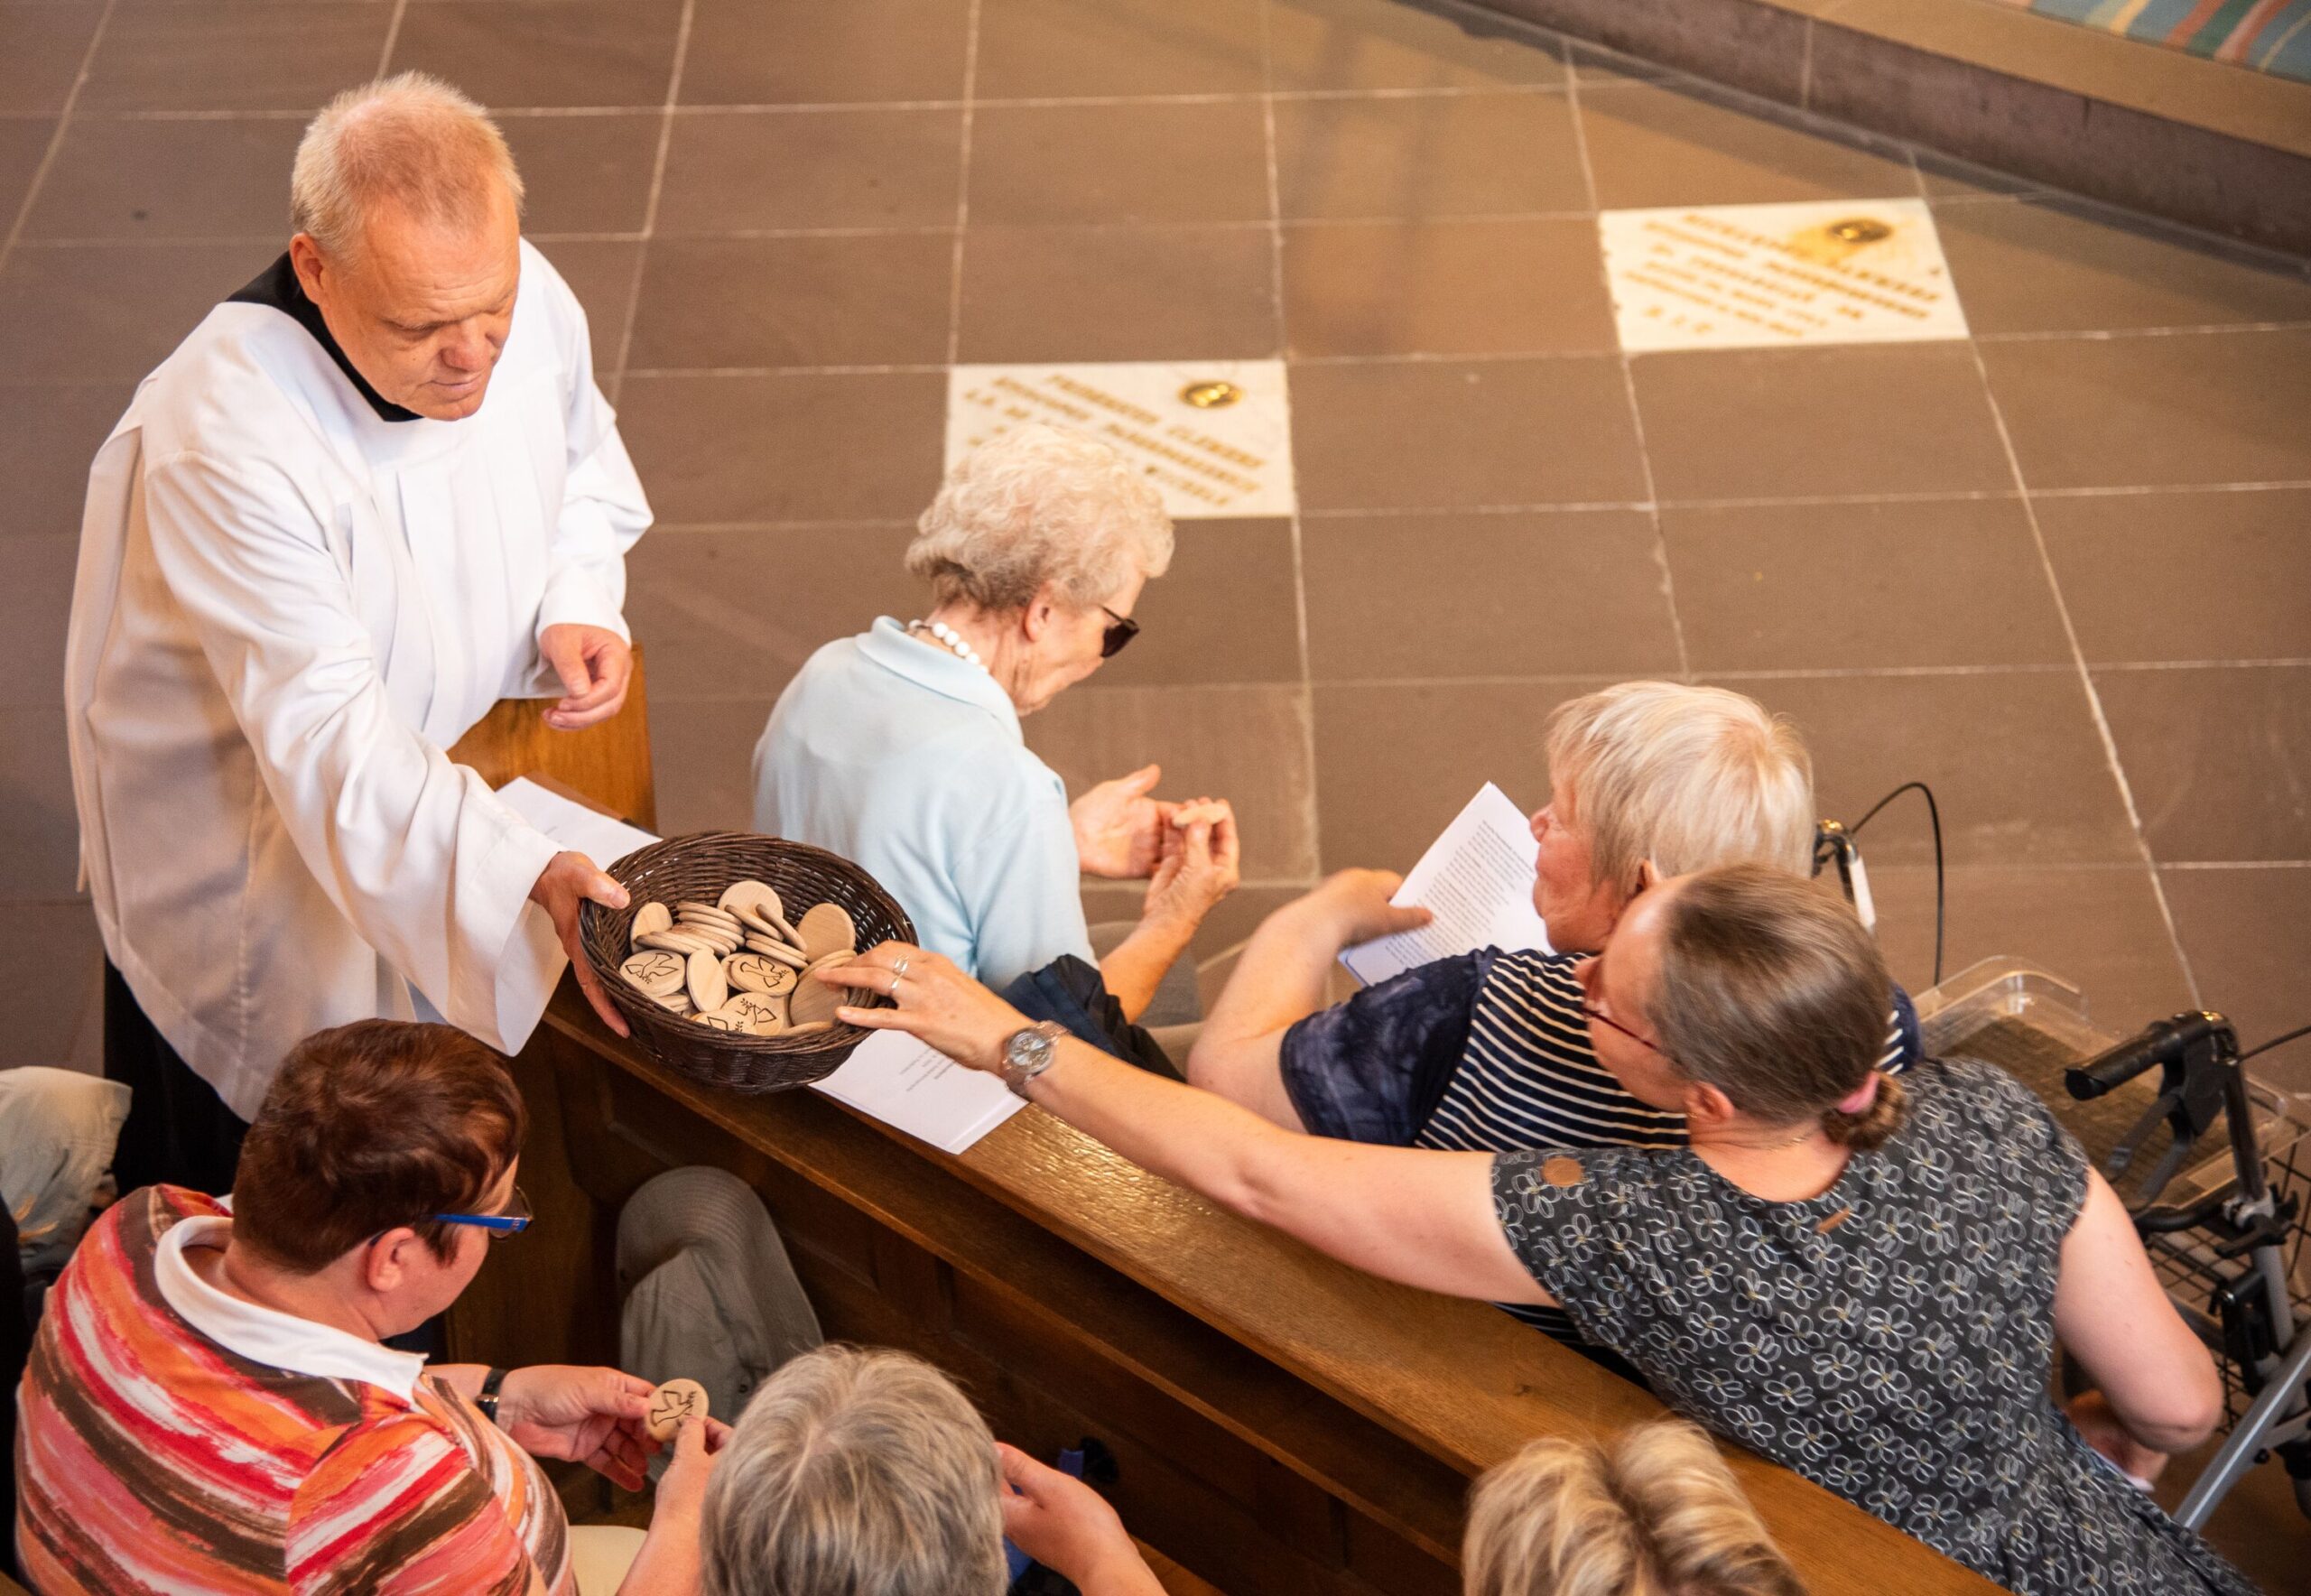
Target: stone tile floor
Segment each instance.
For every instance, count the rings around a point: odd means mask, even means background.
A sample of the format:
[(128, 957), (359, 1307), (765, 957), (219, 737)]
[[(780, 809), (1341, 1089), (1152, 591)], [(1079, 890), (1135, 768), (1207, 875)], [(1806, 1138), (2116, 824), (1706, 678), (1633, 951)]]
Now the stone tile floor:
[[(950, 364), (1278, 357), (1289, 362), (1300, 514), (1273, 520), (1183, 522), (1177, 566), (1145, 599), (1146, 640), (1030, 725), (1033, 743), (1073, 783), (1160, 758), (1171, 789), (1224, 793), (1245, 816), (1248, 887), (1204, 938), (1211, 960), (1289, 893), (1342, 864), (1406, 864), (1482, 779), (1538, 804), (1542, 717), (1565, 696), (1639, 673), (1729, 683), (1796, 718), (1815, 751), (1824, 812), (1850, 820), (1903, 779), (1934, 784), (1949, 842), (1948, 969), (2011, 953), (2078, 982), (2110, 1027), (2197, 1002), (2229, 1009), (2251, 1040), (2311, 1016), (2311, 277), (2304, 264), (2179, 234), (1430, 0), (0, 0), (0, 627), (14, 659), (0, 683), (0, 942), (13, 969), (0, 1063), (93, 1060), (95, 933), (76, 881), (57, 680), (85, 464), (142, 372), (283, 246), (287, 164), (301, 124), (328, 94), (385, 68), (437, 70), (500, 111), (530, 185), (529, 229), (589, 308), (599, 368), (662, 520), (631, 559), (630, 617), (652, 656), (661, 821), (672, 830), (745, 821), (747, 751), (784, 680), (820, 643), (919, 606), (896, 558), (940, 472)], [(1947, 342), (1621, 354), (1601, 270), (1594, 213), (1604, 209), (1895, 198), (1926, 201), (1972, 333)], [(1932, 872), (1922, 812), (1905, 799), (1866, 834), (1899, 976), (1930, 980)], [(2311, 1054), (2276, 1072), (2311, 1088)]]

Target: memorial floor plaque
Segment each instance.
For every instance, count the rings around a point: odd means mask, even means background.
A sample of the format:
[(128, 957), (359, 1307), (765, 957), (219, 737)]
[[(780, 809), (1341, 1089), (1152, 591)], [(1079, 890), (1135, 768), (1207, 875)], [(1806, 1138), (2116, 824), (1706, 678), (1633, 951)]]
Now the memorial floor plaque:
[(1878, 200), (1617, 210), (1600, 213), (1601, 238), (1621, 345), (1629, 352), (1957, 339), (1966, 336), (1966, 324), (1925, 200)]
[(1018, 425), (1039, 422), (1084, 431), (1110, 443), (1147, 474), (1174, 519), (1286, 515), (1295, 508), (1286, 378), (1281, 360), (1170, 363), (1154, 362), (1039, 366), (961, 366), (951, 370), (945, 459), (950, 467), (976, 446)]

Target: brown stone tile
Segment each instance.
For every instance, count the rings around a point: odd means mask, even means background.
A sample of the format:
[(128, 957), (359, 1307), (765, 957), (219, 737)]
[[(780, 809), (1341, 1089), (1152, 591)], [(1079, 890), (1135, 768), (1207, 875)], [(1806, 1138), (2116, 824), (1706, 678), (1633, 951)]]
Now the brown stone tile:
[(0, 636), (5, 636), (20, 667), (0, 681), (0, 707), (47, 706), (55, 703), (64, 668), (65, 632), (71, 603), (79, 539), (66, 534), (0, 539)]
[(2299, 263), (2208, 247), (2178, 233), (2074, 202), (2025, 200), (1950, 208), (1936, 214), (1937, 230), (1971, 328), (1977, 334), (2172, 327), (2311, 320), (2311, 280)]
[[(67, 898), (76, 895), (79, 834), (66, 742), (65, 715), (56, 686), (62, 675), (60, 659), (42, 673), (51, 689), (43, 702), (14, 701), (0, 708), (0, 800), (5, 800), (11, 821), (0, 836), (0, 902)], [(29, 701), (31, 694), (16, 694), (14, 698)]]
[(1304, 357), (1416, 354), (1610, 353), (1618, 348), (1593, 221), (1582, 218), (1522, 220), (1360, 222), (1291, 225), (1284, 232), (1285, 314), (1291, 353)]
[[(1953, 865), (1997, 867), (2131, 861), (2140, 857), (2078, 676), (2071, 670), (1902, 676), (1712, 677), (1794, 720), (1812, 751), (1819, 812), (1851, 822), (1901, 782), (1917, 778), (1933, 786), (1941, 809), (1948, 858)], [(1890, 810), (1869, 829), (1869, 858), (1891, 864), (1932, 862), (1924, 808), (1915, 797), (1903, 798), (1918, 810), (1898, 821)]]
[(1406, 5), (1393, 0), (1285, 0), (1268, 7), (1272, 84), (1278, 90), (1478, 88), (1561, 85), (1565, 70), (1554, 39), (1484, 14), (1480, 10)]
[(1657, 492), (1666, 499), (1881, 494), (2009, 489), (2013, 482), (1971, 350), (1963, 341), (1872, 346), (1648, 354), (1632, 359), (1631, 367)]
[(942, 473), (946, 381), (944, 374), (868, 374), (720, 376), (682, 374), (629, 378), (621, 391), (621, 428), (662, 523), (755, 524), (794, 520), (892, 520), (914, 518), (934, 494)]
[(2058, 609), (2019, 499), (1982, 499), (1835, 505), (1669, 508), (1661, 515), (1679, 611), (1694, 669), (1702, 671), (1851, 669), (1862, 667), (2065, 663), (2072, 659)]
[(1291, 371), (1296, 473), (1301, 505), (1306, 509), (1452, 508), (1490, 506), (1628, 502), (1644, 497), (1642, 470), (1619, 361), (1570, 357), (1558, 359), (1302, 365)]
[(2311, 413), (2311, 330), (2275, 330), (2113, 339), (2056, 339), (1982, 344), (1982, 352), (2027, 480), (2033, 489), (2104, 486), (2158, 486), (2311, 479), (2311, 431), (2301, 419)]
[(26, 238), (130, 239), (253, 237), (287, 242), (291, 162), (302, 127), (293, 120), (269, 118), (152, 122), (77, 116), (68, 129), (25, 226)]
[(876, 108), (790, 112), (684, 112), (675, 116), (656, 225), (658, 235), (713, 234), (750, 230), (853, 227), (947, 227), (955, 223), (959, 186), (961, 110)]
[[(0, 214), (14, 218), (22, 206), (58, 125), (53, 117), (0, 116)], [(8, 103), (0, 98), (0, 107)]]
[(425, 70), (450, 79), (485, 106), (496, 107), (660, 107), (666, 98), (682, 15), (677, 0), (432, 0), (406, 7), (388, 70)]
[(1362, 866), (1406, 871), (1486, 781), (1495, 782), (1520, 807), (1535, 810), (1548, 801), (1548, 784), (1543, 748), (1546, 719), (1558, 703), (1601, 685), (1592, 681), (1425, 685), (1325, 686), (1315, 689), (1316, 775), (1324, 871)]
[(280, 253), (276, 239), (235, 244), (66, 246), (14, 251), (0, 278), (0, 347), (11, 351), (11, 376), (22, 382), (108, 385), (140, 378), (168, 354), (216, 304), (250, 280)]
[(1916, 179), (1906, 154), (1892, 145), (1868, 145), (1834, 135), (1827, 125), (1775, 115), (1751, 101), (1738, 109), (1675, 86), (1633, 83), (1582, 100), (1580, 110), (1601, 209), (1620, 209), (1915, 196)]
[(599, 116), (508, 116), (500, 119), (524, 183), (524, 227), (531, 234), (638, 232), (645, 224), (663, 116), (662, 112)]
[(132, 398), (134, 377), (96, 385), (0, 385), (0, 480), (8, 486), (0, 498), (0, 538), (79, 534), (89, 468), (95, 454)]
[(8, 959), (11, 968), (40, 970), (44, 974), (41, 982), (22, 984), (8, 1003), (8, 1025), (0, 1027), (0, 1069), (32, 1063), (64, 1068), (73, 1063), (94, 985), (100, 978), (102, 947), (92, 909), (84, 902), (19, 904), (0, 918), (0, 958)]
[(1097, 361), (1198, 358), (1267, 358), (1278, 352), (1271, 237), (1266, 227), (1015, 228), (973, 225), (964, 240), (960, 358), (967, 362)]
[(42, 117), (59, 115), (79, 71), (102, 11), (100, 7), (44, 4), (8, 4), (0, 12), (0, 113), (9, 116)]
[[(2102, 868), (1959, 868), (1946, 874), (1947, 921), (1944, 971), (1945, 979), (1984, 959), (2008, 956), (2035, 964), (2084, 992), (2093, 1018), (2106, 1027), (2126, 1031), (2143, 1019), (2189, 1007), (2189, 988), (2157, 900), (2147, 866)], [(1896, 979), (1915, 994), (1932, 984), (1935, 923), (1934, 871), (1930, 864), (1872, 866), (1867, 872), (1879, 913), (1877, 935)], [(1914, 813), (1897, 823), (1891, 808), (1874, 824), (1913, 824)], [(1862, 839), (1865, 860), (1874, 858), (1867, 831)]]
[(1262, 88), (1260, 0), (981, 0), (974, 94), (981, 101), (1016, 98), (1259, 93)]
[(201, 6), (119, 6), (112, 13), (75, 109), (76, 116), (131, 111), (303, 110), (317, 108), (332, 95), (375, 75), (392, 12), (383, 5), (314, 5), (293, 0), (223, 0)]
[(1523, 514), (1316, 517), (1303, 524), (1302, 557), (1306, 583), (1312, 675), (1318, 682), (1588, 674), (1675, 675), (1681, 665), (1651, 517), (1637, 511), (1567, 511)]
[(972, 121), (970, 213), (972, 224), (1179, 223), (1259, 220), (1269, 215), (1262, 110), (1255, 100), (1207, 103), (981, 107)]
[(1274, 107), (1280, 212), (1286, 218), (1434, 218), (1585, 211), (1591, 208), (1569, 100), (1558, 93), (1515, 92), (1433, 97), (1283, 100)]
[(648, 646), (653, 719), (660, 703), (690, 698), (774, 700), (813, 652), (830, 641), (866, 631), (879, 614), (905, 618), (923, 612), (926, 593), (900, 563), (913, 527), (898, 524), (838, 528), (787, 527), (722, 532), (663, 531), (645, 536), (627, 557), (628, 591), (626, 613), (637, 638)]
[(2311, 666), (2292, 666), (2095, 671), (2095, 684), (2152, 853), (2162, 861), (2311, 859)]
[[(2204, 1003), (2233, 1019), (2243, 1044), (2251, 1046), (2311, 1019), (2311, 963), (2302, 953), (2311, 943), (2311, 869), (2279, 868), (2234, 869), (2164, 869), (2160, 880)], [(2297, 1042), (2248, 1067), (2299, 1091), (2311, 1090), (2311, 1044)], [(2145, 1020), (2161, 1011), (2142, 1012)]]
[(629, 366), (637, 369), (942, 364), (946, 359), (953, 246), (947, 234), (906, 234), (659, 240), (649, 245)]
[(1078, 686), (1023, 723), (1028, 746), (1063, 776), (1072, 794), (1154, 761), (1163, 766), (1165, 791), (1187, 795), (1205, 794), (1230, 801), (1241, 829), (1244, 875), (1255, 878), (1305, 878), (1314, 862), (1305, 694), (1297, 685), (1138, 687)]
[(766, 697), (718, 700), (679, 699), (651, 706), (653, 771), (660, 830), (667, 837), (712, 830), (752, 830), (753, 793), (751, 765), (753, 748), (766, 723), (775, 698)]
[(607, 387), (615, 376), (631, 302), (636, 264), (643, 247), (638, 242), (595, 240), (553, 240), (540, 247), (571, 288), (588, 317), (596, 381)]
[(970, 0), (843, 0), (843, 4), (763, 6), (755, 0), (698, 0), (681, 91), (682, 104), (808, 104), (957, 99), (963, 94)]
[(2038, 498), (2035, 514), (2085, 657), (2093, 662), (2311, 657), (2311, 488), (2251, 491), (2179, 492)]
[(1144, 628), (1126, 651), (1103, 665), (1095, 681), (1102, 688), (1231, 682), (1299, 682), (1301, 670), (1292, 531), (1287, 519), (1186, 519), (1175, 523), (1175, 552), (1168, 571), (1145, 587), (1134, 614)]

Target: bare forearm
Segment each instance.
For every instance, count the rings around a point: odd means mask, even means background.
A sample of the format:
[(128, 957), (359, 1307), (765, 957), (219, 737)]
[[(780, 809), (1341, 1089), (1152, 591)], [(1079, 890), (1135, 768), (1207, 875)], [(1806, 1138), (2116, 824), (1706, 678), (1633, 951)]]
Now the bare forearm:
[(1166, 1596), (1164, 1587), (1134, 1547), (1127, 1555), (1119, 1555), (1075, 1581), (1083, 1596)]
[(1144, 920), (1100, 961), (1100, 972), (1108, 990), (1122, 1006), (1126, 1019), (1135, 1021), (1146, 1010), (1166, 973), (1191, 942), (1196, 925), (1166, 918)]
[(426, 1372), (469, 1400), (478, 1397), (488, 1372), (487, 1366), (477, 1364), (440, 1364), (429, 1366)]
[(1281, 1134), (1255, 1116), (1221, 1099), (1132, 1067), (1072, 1038), (1062, 1038), (1053, 1064), (1028, 1088), (1031, 1100), (1130, 1161), (1239, 1212), (1246, 1211), (1265, 1143)]
[(1054, 1063), (1027, 1089), (1033, 1100), (1133, 1162), (1245, 1218), (1273, 1227), (1351, 1267), (1426, 1289), (1494, 1301), (1548, 1303), (1509, 1248), (1492, 1209), (1490, 1155), (1369, 1146), (1287, 1132), (1216, 1095), (1144, 1072), (1072, 1039), (1063, 1039)]
[(699, 1548), (702, 1526), (696, 1514), (670, 1515), (662, 1511), (654, 1516), (645, 1538), (617, 1590), (617, 1596), (694, 1596), (702, 1587), (702, 1569)]
[(1337, 937), (1313, 898), (1303, 898), (1277, 911), (1264, 921), (1246, 945), (1225, 988), (1206, 1019), (1204, 1035), (1222, 1045), (1277, 1034), (1325, 1007), (1331, 969), (1341, 950)]

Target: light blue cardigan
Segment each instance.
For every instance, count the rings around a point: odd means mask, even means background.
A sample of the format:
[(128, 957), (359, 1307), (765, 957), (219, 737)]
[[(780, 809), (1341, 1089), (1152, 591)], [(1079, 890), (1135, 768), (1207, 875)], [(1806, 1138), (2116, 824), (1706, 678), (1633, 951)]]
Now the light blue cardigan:
[(1063, 784), (1024, 743), (1016, 710), (988, 672), (910, 634), (886, 616), (866, 633), (818, 649), (781, 696), (754, 753), (756, 829), (827, 849), (861, 864), (906, 909), (923, 946), (942, 953), (996, 989), (1068, 952), (1093, 961), (1079, 888), (1080, 868)]

